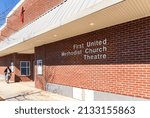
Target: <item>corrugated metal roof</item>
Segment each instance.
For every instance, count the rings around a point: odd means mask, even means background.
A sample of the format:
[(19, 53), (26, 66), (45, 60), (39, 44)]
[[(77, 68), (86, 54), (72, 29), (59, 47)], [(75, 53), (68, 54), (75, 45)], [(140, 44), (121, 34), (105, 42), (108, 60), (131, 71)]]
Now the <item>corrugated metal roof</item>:
[[(145, 17), (150, 16), (150, 0), (126, 0), (123, 2), (118, 3), (120, 4), (114, 4), (118, 2), (120, 1), (114, 0), (68, 0), (68, 4), (67, 2), (64, 4), (54, 9), (38, 19), (34, 22), (21, 30), (15, 34), (9, 37), (5, 42), (1, 42), (0, 45), (0, 56), (1, 56), (16, 52), (30, 53), (34, 53), (34, 47), (49, 43), (68, 38), (74, 36), (93, 31), (118, 24)], [(69, 7), (69, 5), (72, 5), (71, 1), (76, 3), (73, 4), (79, 9), (77, 9), (74, 7)], [(89, 24), (93, 22), (96, 25), (90, 26)], [(55, 34), (57, 34), (57, 37), (54, 37)], [(79, 2), (82, 1), (81, 3)], [(110, 6), (112, 7), (107, 7)]]
[[(58, 27), (62, 26), (67, 23), (71, 22), (85, 16), (90, 14), (107, 7), (122, 1), (123, 0), (68, 0), (61, 5), (60, 5), (56, 8), (50, 11), (46, 14), (42, 16), (35, 21), (30, 24), (19, 31), (15, 33), (0, 43), (0, 49), (1, 51), (9, 47), (13, 46), (17, 44), (25, 41), (31, 39), (31, 38), (46, 32), (50, 30), (52, 30)], [(98, 5), (99, 3), (100, 5), (99, 7), (95, 9), (94, 6)]]

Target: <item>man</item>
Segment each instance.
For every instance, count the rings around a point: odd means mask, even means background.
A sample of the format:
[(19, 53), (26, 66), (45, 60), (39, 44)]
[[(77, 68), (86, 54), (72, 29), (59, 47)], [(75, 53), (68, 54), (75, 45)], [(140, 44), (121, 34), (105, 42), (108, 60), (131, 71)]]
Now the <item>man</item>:
[(11, 75), (11, 71), (12, 72), (10, 68), (9, 67), (8, 65), (7, 67), (4, 71), (5, 75), (5, 80), (8, 84), (10, 79)]

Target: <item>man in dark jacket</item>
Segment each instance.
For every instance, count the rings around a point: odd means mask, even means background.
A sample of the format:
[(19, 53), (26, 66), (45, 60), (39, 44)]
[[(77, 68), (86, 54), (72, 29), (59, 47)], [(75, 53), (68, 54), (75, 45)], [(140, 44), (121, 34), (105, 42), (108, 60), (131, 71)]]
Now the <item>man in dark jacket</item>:
[(5, 80), (8, 84), (10, 79), (11, 75), (11, 71), (12, 72), (10, 68), (9, 67), (8, 65), (7, 67), (4, 71), (5, 75)]

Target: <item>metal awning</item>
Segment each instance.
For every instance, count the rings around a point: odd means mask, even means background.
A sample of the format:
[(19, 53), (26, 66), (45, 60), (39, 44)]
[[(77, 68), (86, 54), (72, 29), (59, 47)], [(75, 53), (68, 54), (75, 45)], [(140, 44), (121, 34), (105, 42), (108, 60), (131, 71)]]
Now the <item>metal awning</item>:
[(1, 56), (16, 52), (21, 53), (34, 53), (34, 47), (53, 42), (74, 36), (85, 33), (100, 29), (118, 24), (137, 19), (148, 16), (150, 16), (150, 1), (148, 0), (93, 0), (68, 0), (68, 1), (42, 16), (38, 19), (24, 28), (12, 35), (7, 39), (3, 42), (0, 43), (0, 56)]

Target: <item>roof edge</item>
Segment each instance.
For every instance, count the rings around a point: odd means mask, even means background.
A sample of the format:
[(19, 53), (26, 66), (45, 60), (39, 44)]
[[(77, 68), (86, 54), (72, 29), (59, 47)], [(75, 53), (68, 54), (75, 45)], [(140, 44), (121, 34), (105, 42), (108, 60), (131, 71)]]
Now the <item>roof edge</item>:
[(20, 0), (12, 10), (7, 14), (5, 22), (0, 28), (0, 32), (7, 24), (6, 22), (9, 17), (15, 12), (13, 11), (16, 11), (19, 7), (25, 0)]

